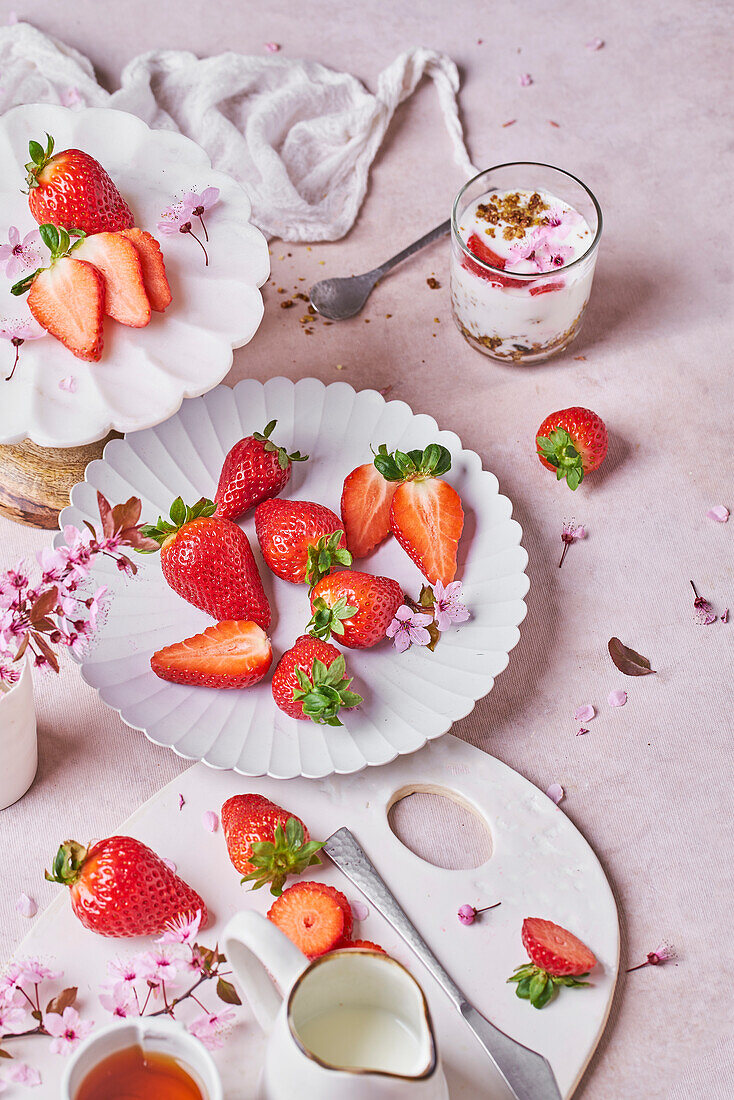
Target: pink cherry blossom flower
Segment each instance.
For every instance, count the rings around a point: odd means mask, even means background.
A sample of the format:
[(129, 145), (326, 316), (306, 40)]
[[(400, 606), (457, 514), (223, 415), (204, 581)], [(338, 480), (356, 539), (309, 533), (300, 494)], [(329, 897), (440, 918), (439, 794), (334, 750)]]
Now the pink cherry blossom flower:
[(65, 1055), (69, 1054), (91, 1031), (94, 1026), (93, 1021), (86, 1021), (82, 1020), (77, 1010), (70, 1006), (61, 1014), (51, 1012), (45, 1015), (44, 1020), (46, 1029), (53, 1038), (49, 1048), (51, 1053)]
[(122, 982), (116, 984), (110, 989), (101, 989), (98, 994), (99, 1000), (103, 1007), (113, 1015), (120, 1018), (125, 1018), (130, 1015), (139, 1015), (138, 1007), (136, 1003), (133, 989), (128, 985)]
[(173, 952), (170, 945), (161, 945), (153, 950), (144, 954), (141, 961), (144, 968), (142, 975), (147, 981), (159, 984), (165, 982), (167, 986), (175, 985), (181, 965), (181, 957)]
[(163, 944), (193, 944), (199, 931), (202, 917), (202, 912), (199, 908), (194, 914), (183, 914), (168, 922), (163, 933), (156, 942)]
[(58, 388), (64, 392), (68, 392), (72, 394), (76, 392), (77, 386), (76, 378), (72, 375), (68, 375), (61, 379), (58, 384)]
[(557, 806), (563, 798), (565, 793), (563, 789), (559, 784), (555, 783), (556, 784), (551, 784), (545, 793)]
[(499, 906), (502, 902), (497, 902), (492, 905), (477, 909), (473, 905), (465, 904), (460, 907), (457, 914), (460, 923), (467, 926), (473, 924), (477, 917), (486, 912)]
[(728, 521), (730, 513), (729, 509), (723, 505), (716, 505), (706, 512), (707, 518), (720, 523), (725, 523)]
[(107, 972), (112, 979), (113, 986), (121, 984), (131, 988), (137, 980), (142, 978), (147, 970), (144, 953), (127, 959), (117, 959), (109, 960), (107, 964)]
[(157, 230), (164, 235), (173, 235), (180, 231), (182, 226), (189, 222), (192, 216), (193, 206), (185, 197), (175, 201), (162, 212), (157, 223)]
[(10, 226), (8, 232), (8, 243), (0, 246), (0, 265), (5, 264), (5, 273), (8, 278), (15, 279), (25, 271), (39, 267), (42, 259), (40, 234), (37, 228), (27, 233), (21, 241), (19, 230), (14, 226)]
[(203, 828), (209, 832), (215, 833), (219, 826), (219, 817), (214, 811), (208, 810), (203, 813), (201, 819)]
[(44, 547), (41, 551), (37, 552), (36, 559), (41, 570), (41, 580), (43, 585), (49, 585), (60, 581), (68, 562), (68, 552), (67, 548), (54, 549), (50, 547)]
[(25, 960), (21, 960), (19, 964), (19, 980), (21, 984), (39, 984), (44, 981), (55, 981), (63, 976), (63, 972), (47, 966), (39, 959), (34, 957)]
[(218, 1012), (197, 1017), (188, 1026), (188, 1030), (196, 1037), (209, 1049), (215, 1049), (223, 1045), (223, 1034), (230, 1026), (235, 1017), (234, 1011), (230, 1009), (223, 1009)]
[(635, 971), (649, 965), (655, 966), (678, 958), (677, 953), (674, 947), (667, 943), (663, 943), (652, 952), (648, 953), (647, 957), (645, 961), (633, 967), (627, 969), (627, 973)]
[(585, 704), (579, 707), (578, 707), (573, 716), (576, 721), (580, 721), (582, 722), (592, 720), (595, 716), (596, 712), (594, 706), (590, 704)]
[(0, 683), (4, 684), (10, 687), (14, 686), (20, 678), (21, 673), (19, 669), (16, 667), (0, 664)]
[(7, 996), (16, 990), (21, 980), (21, 969), (19, 963), (11, 963), (3, 972), (0, 976), (0, 1001), (4, 1000)]
[(529, 86), (533, 84), (533, 79), (530, 73), (523, 73), (519, 79), (520, 85), (524, 87)]
[(14, 1063), (7, 1070), (5, 1074), (5, 1081), (9, 1083), (22, 1085), (28, 1087), (36, 1087), (40, 1085), (42, 1080), (41, 1075), (38, 1070), (25, 1063)]
[(209, 241), (208, 231), (203, 216), (205, 212), (213, 207), (218, 201), (220, 193), (219, 189), (215, 187), (209, 187), (200, 193), (192, 191), (183, 196), (183, 201), (191, 206), (191, 214), (199, 220), (207, 242)]
[(22, 1001), (22, 997), (19, 1001), (11, 994), (0, 1000), (0, 1033), (17, 1034), (25, 1030), (28, 1025), (28, 1012)]
[(46, 335), (45, 330), (31, 317), (25, 318), (5, 318), (0, 321), (0, 338), (9, 340), (15, 350), (14, 359), (10, 373), (6, 377), (6, 381), (11, 381), (19, 362), (20, 349), (26, 340), (39, 338)]
[(21, 893), (16, 902), (16, 910), (22, 917), (31, 918), (37, 914), (37, 903), (25, 893)]
[(574, 542), (586, 538), (586, 532), (585, 526), (576, 524), (574, 519), (563, 522), (561, 538), (563, 545), (563, 549), (559, 564), (559, 568), (561, 568), (569, 546)]
[(412, 644), (423, 646), (428, 645), (430, 641), (430, 634), (425, 627), (433, 621), (433, 615), (414, 612), (406, 605), (402, 605), (397, 611), (395, 616), (387, 628), (386, 636), (393, 639), (393, 644), (398, 653), (405, 652)]
[(447, 629), (453, 624), (466, 621), (469, 617), (469, 611), (462, 602), (462, 581), (454, 581), (445, 586), (440, 580), (433, 585), (434, 603), (434, 612), (436, 625), (441, 632)]
[(611, 691), (608, 697), (608, 704), (612, 707), (621, 707), (625, 705), (628, 697), (626, 691), (619, 689)]
[(700, 625), (709, 625), (716, 621), (717, 617), (710, 602), (699, 594), (694, 583), (690, 581), (691, 586), (694, 592), (694, 618), (696, 623)]
[(108, 605), (104, 598), (108, 590), (108, 586), (101, 586), (95, 591), (94, 595), (85, 602), (88, 615), (88, 622), (89, 628), (93, 630), (96, 625), (98, 616), (106, 610)]

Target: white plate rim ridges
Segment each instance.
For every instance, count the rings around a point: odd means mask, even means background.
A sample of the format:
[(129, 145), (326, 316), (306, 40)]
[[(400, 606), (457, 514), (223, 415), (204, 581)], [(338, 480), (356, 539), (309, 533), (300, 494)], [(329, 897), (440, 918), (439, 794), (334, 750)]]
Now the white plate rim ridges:
[[(248, 379), (189, 401), (167, 422), (107, 444), (102, 459), (92, 462), (60, 517), (60, 527), (98, 521), (95, 492), (99, 488), (113, 504), (134, 495), (142, 496), (145, 519), (155, 519), (178, 493), (193, 500), (214, 493), (223, 457), (236, 440), (277, 417), (279, 442), (311, 455), (309, 462), (296, 464), (284, 497), (318, 500), (338, 512), (343, 478), (353, 467), (370, 460), (369, 443), (410, 449), (436, 440), (449, 448), (454, 463), (446, 478), (460, 491), (467, 515), (457, 575), (463, 582), (471, 619), (443, 636), (434, 654), (416, 647), (399, 656), (387, 643), (367, 651), (345, 650), (348, 665), (366, 702), (356, 711), (343, 712), (344, 728), (324, 727), (286, 717), (273, 704), (269, 679), (243, 693), (190, 688), (161, 681), (148, 668), (153, 650), (206, 628), (213, 620), (178, 597), (165, 583), (156, 556), (135, 556), (140, 575), (128, 581), (107, 558), (94, 576), (113, 590), (109, 617), (82, 663), (82, 677), (128, 725), (186, 758), (246, 775), (285, 778), (347, 774), (386, 763), (443, 735), (491, 689), (496, 675), (506, 667), (527, 609), (524, 599), (529, 586), (521, 527), (511, 516), (512, 506), (475, 452), (464, 449), (455, 433), (439, 430), (434, 419), (373, 390), (355, 391), (348, 383), (278, 377), (263, 383)], [(273, 607), (274, 662), (304, 628), (309, 614), (306, 588), (275, 579), (262, 561), (251, 516), (244, 524)], [(354, 567), (395, 577), (413, 596), (419, 592), (423, 578), (393, 538)]]

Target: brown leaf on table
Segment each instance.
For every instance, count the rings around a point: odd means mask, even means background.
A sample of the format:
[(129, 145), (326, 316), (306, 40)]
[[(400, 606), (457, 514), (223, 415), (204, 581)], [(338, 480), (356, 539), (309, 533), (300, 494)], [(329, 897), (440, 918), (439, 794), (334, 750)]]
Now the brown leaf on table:
[(71, 1006), (75, 1003), (78, 991), (76, 987), (68, 987), (51, 1000), (49, 1002), (46, 1008), (46, 1013), (54, 1013), (62, 1015), (66, 1008)]
[(7, 1051), (0, 1049), (0, 1058), (8, 1059), (12, 1059), (12, 1055)]
[(608, 650), (613, 662), (621, 673), (631, 676), (639, 676), (653, 674), (656, 670), (651, 669), (650, 660), (624, 645), (618, 638), (612, 637), (608, 643)]

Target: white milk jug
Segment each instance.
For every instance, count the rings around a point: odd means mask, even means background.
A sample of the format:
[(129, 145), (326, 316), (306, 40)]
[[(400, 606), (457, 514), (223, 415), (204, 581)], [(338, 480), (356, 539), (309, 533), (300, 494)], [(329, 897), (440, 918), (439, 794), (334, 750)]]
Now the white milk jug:
[[(260, 1088), (261, 1100), (291, 1100), (298, 1095), (306, 1100), (448, 1100), (448, 1090), (438, 1056), (428, 1007), (421, 987), (402, 965), (385, 954), (361, 949), (336, 951), (310, 962), (274, 924), (257, 913), (247, 911), (233, 917), (224, 932), (223, 947), (239, 987), (269, 1038)], [(278, 984), (283, 996), (277, 992), (270, 975)]]

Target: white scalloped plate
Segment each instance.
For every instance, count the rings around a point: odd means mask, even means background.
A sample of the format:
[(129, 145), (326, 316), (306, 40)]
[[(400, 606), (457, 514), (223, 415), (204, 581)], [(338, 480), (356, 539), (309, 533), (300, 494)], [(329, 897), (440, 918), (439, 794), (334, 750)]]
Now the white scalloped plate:
[[(181, 193), (214, 185), (220, 189), (220, 199), (207, 215), (209, 267), (195, 241), (181, 235), (160, 238), (174, 301), (164, 314), (154, 314), (150, 324), (138, 331), (105, 319), (105, 349), (99, 363), (85, 363), (49, 336), (23, 344), (18, 368), (11, 382), (0, 381), (0, 443), (18, 442), (27, 436), (41, 446), (71, 447), (102, 439), (112, 428), (122, 432), (137, 431), (164, 421), (178, 410), (184, 397), (197, 397), (221, 382), (231, 367), (234, 349), (247, 343), (256, 332), (264, 312), (260, 288), (270, 273), (266, 239), (249, 221), (252, 204), (241, 186), (225, 174), (213, 170), (207, 154), (191, 140), (175, 132), (151, 129), (133, 114), (102, 108), (73, 109), (39, 104), (16, 107), (0, 118), (0, 242), (6, 242), (9, 225), (18, 227), (22, 236), (36, 226), (23, 191), (29, 139), (53, 133), (57, 150), (78, 146), (97, 158), (108, 171), (136, 215), (136, 224), (155, 234), (160, 213)], [(24, 299), (9, 294), (13, 281), (0, 272), (0, 319), (30, 316)], [(2, 340), (0, 348), (2, 376), (12, 361), (10, 344)], [(59, 388), (59, 382), (72, 375), (76, 384), (74, 393)]]
[[(106, 558), (95, 575), (114, 591), (109, 617), (81, 668), (84, 678), (129, 725), (182, 756), (249, 775), (320, 777), (386, 763), (444, 734), (492, 689), (495, 676), (505, 668), (526, 612), (527, 554), (520, 544), (522, 532), (493, 474), (483, 470), (478, 454), (464, 449), (455, 433), (439, 431), (434, 420), (371, 390), (356, 392), (348, 384), (274, 378), (265, 384), (245, 379), (233, 389), (221, 386), (202, 398), (185, 403), (179, 413), (160, 426), (108, 443), (103, 458), (88, 465), (85, 481), (72, 489), (72, 506), (62, 511), (59, 525), (98, 521), (97, 488), (114, 504), (134, 495), (141, 497), (146, 520), (166, 513), (177, 494), (189, 501), (214, 494), (224, 456), (235, 441), (277, 417), (277, 441), (311, 455), (309, 462), (296, 464), (284, 496), (318, 501), (338, 511), (345, 474), (370, 458), (370, 444), (415, 449), (437, 440), (452, 451), (452, 468), (446, 478), (461, 494), (466, 514), (457, 577), (462, 580), (471, 620), (443, 636), (434, 654), (416, 646), (400, 656), (387, 642), (368, 651), (346, 651), (348, 666), (365, 703), (343, 715), (343, 729), (289, 719), (273, 703), (269, 678), (247, 691), (221, 691), (170, 684), (155, 677), (148, 664), (154, 650), (207, 628), (212, 619), (177, 596), (164, 580), (157, 555), (136, 557), (139, 575), (128, 582)], [(306, 588), (277, 579), (263, 564), (251, 517), (243, 525), (249, 537), (273, 611), (272, 637), (275, 662), (302, 631), (310, 615)], [(423, 577), (394, 539), (390, 539), (357, 567), (396, 578), (410, 595), (418, 596)]]

